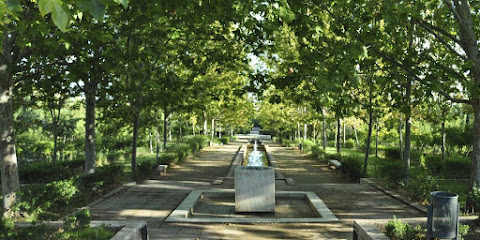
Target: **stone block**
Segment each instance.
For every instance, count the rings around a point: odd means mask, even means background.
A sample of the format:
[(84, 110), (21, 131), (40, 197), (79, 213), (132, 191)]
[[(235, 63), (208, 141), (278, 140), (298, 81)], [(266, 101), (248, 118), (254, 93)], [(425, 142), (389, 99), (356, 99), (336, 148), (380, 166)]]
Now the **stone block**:
[(161, 175), (162, 173), (166, 173), (168, 166), (169, 165), (158, 165), (156, 169), (156, 172)]
[(329, 160), (330, 165), (332, 165), (336, 167), (336, 168), (340, 168), (341, 167), (341, 163), (337, 160)]
[(275, 206), (275, 173), (273, 167), (238, 166), (235, 170), (235, 208), (236, 212), (274, 212)]

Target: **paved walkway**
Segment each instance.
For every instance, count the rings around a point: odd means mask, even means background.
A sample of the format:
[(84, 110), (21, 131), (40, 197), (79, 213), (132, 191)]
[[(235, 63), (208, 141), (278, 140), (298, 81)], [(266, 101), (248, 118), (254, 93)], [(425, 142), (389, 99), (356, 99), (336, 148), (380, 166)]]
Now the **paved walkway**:
[(291, 178), (296, 182), (295, 186), (287, 185), (282, 181), (276, 181), (276, 190), (305, 191), (314, 191), (341, 221), (337, 223), (308, 224), (304, 223), (289, 224), (201, 224), (179, 223), (164, 223), (165, 218), (175, 209), (191, 190), (227, 188), (232, 188), (233, 184), (231, 179), (220, 185), (211, 185), (217, 177), (223, 177), (227, 174), (232, 158), (241, 143), (237, 142), (225, 146), (210, 147), (204, 150), (193, 159), (189, 159), (181, 166), (171, 168), (166, 176), (127, 188), (118, 194), (92, 207), (91, 211), (94, 220), (124, 220), (143, 219), (147, 221), (150, 239), (326, 239), (352, 239), (352, 223), (354, 219), (363, 219), (382, 218), (391, 219), (394, 215), (398, 217), (418, 217), (423, 216), (404, 204), (380, 192), (369, 186), (347, 181), (338, 173), (333, 172), (325, 165), (311, 160), (306, 156), (298, 151), (270, 143), (271, 149), (280, 169), (287, 178)]

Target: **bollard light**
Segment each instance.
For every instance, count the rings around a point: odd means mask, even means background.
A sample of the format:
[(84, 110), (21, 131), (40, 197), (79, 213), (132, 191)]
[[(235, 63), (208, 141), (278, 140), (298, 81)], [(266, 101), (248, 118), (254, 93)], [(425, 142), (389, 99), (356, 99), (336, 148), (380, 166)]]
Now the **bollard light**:
[(427, 239), (429, 240), (433, 237), (434, 238), (445, 239), (458, 239), (459, 215), (458, 195), (454, 193), (446, 192), (436, 191), (431, 193), (431, 203), (428, 209), (427, 224)]

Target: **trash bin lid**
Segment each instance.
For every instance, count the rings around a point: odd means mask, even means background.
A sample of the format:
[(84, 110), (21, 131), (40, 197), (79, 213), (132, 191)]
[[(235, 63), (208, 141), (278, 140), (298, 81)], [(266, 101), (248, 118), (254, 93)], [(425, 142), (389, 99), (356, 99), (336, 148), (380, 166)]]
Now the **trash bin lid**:
[(453, 193), (449, 192), (441, 191), (435, 191), (431, 193), (431, 196), (438, 199), (439, 198), (449, 199), (454, 198), (458, 198), (458, 194)]

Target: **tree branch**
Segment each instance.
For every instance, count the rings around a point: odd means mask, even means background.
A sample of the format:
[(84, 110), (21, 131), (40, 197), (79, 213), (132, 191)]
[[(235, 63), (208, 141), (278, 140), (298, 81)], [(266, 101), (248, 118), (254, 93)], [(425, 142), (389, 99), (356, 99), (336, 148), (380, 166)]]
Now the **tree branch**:
[[(435, 36), (435, 38), (439, 41), (445, 46), (446, 46), (448, 50), (449, 50), (464, 60), (467, 61), (468, 59), (467, 57), (463, 55), (458, 52), (451, 46), (436, 32), (430, 27), (433, 25), (429, 25), (427, 24), (423, 21), (418, 21), (419, 25), (429, 32), (430, 33)], [(454, 42), (462, 46), (458, 40), (456, 41)], [(449, 37), (450, 38), (454, 36)]]
[(457, 20), (460, 20), (458, 13), (455, 9), (450, 1), (451, 0), (445, 0), (443, 1), (444, 3), (454, 15)]
[(471, 104), (471, 101), (467, 99), (463, 99), (455, 98), (452, 97), (448, 94), (442, 90), (438, 91), (438, 93), (445, 97), (447, 99), (453, 102), (458, 103), (467, 104)]

